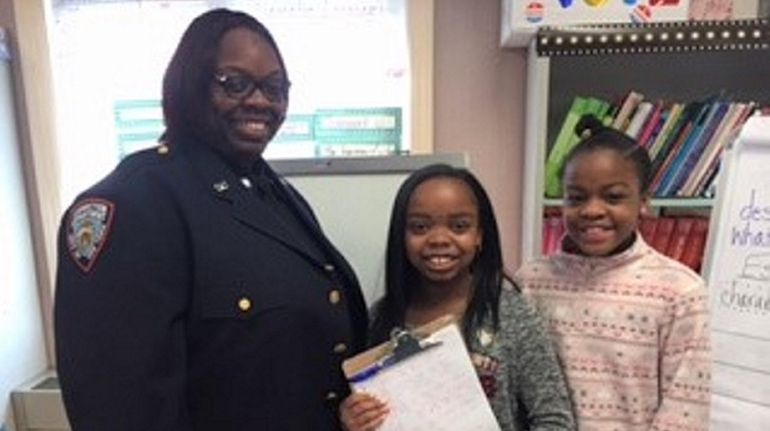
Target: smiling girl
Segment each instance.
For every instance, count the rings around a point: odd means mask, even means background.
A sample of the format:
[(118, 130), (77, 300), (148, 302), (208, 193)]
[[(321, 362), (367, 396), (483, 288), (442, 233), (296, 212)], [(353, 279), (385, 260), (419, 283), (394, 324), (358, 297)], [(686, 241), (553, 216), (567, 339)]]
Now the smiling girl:
[[(573, 430), (573, 420), (563, 376), (549, 339), (535, 310), (524, 300), (517, 287), (504, 278), (501, 250), (497, 225), (490, 200), (479, 182), (470, 172), (445, 165), (431, 165), (413, 173), (400, 187), (393, 207), (387, 244), (385, 297), (374, 306), (370, 343), (375, 344), (388, 340), (394, 327), (417, 327), (449, 313), (460, 321), (470, 355), (494, 413), (503, 431), (529, 430), (536, 431)], [(354, 393), (341, 404), (342, 423), (351, 431), (374, 430), (384, 421), (388, 411), (385, 404), (363, 393)]]
[(575, 131), (584, 138), (567, 157), (562, 175), (564, 198), (562, 214), (566, 230), (559, 253), (549, 258), (540, 258), (522, 267), (514, 278), (546, 318), (565, 372), (573, 401), (579, 431), (707, 430), (709, 417), (710, 365), (708, 330), (707, 291), (701, 278), (687, 267), (661, 254), (645, 243), (637, 231), (640, 216), (646, 209), (651, 164), (647, 151), (621, 132), (605, 127), (595, 117), (585, 117)]

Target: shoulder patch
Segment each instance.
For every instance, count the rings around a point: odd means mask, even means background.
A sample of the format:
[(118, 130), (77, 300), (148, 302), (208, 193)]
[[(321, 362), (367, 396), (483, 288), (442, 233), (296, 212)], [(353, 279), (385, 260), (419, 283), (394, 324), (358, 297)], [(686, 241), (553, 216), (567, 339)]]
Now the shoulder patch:
[(78, 202), (70, 211), (67, 227), (67, 243), (69, 255), (85, 274), (90, 271), (101, 253), (107, 240), (113, 219), (114, 209), (114, 204), (106, 199), (90, 198)]

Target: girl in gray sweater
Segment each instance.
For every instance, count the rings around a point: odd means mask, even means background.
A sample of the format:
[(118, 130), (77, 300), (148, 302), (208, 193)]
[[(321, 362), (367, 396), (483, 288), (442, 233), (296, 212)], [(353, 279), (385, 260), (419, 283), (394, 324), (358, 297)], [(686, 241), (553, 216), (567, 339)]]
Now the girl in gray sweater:
[[(480, 380), (502, 430), (507, 431), (530, 430), (574, 430), (574, 423), (563, 375), (550, 341), (537, 313), (522, 297), (517, 287), (505, 277), (497, 225), (490, 199), (478, 181), (469, 171), (444, 165), (432, 165), (415, 172), (402, 184), (396, 196), (391, 216), (386, 259), (386, 295), (372, 308), (371, 345), (386, 341), (394, 327), (416, 327), (448, 314), (455, 315), (461, 323), (466, 343)], [(350, 431), (376, 430), (388, 416), (388, 405), (366, 393), (354, 393), (341, 403), (340, 414), (343, 425)]]

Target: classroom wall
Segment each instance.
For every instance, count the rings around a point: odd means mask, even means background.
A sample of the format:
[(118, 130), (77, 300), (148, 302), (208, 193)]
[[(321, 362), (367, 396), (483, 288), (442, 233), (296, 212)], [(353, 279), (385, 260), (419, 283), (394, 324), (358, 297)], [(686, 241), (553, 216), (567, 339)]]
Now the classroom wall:
[(441, 0), (435, 2), (435, 80), (434, 119), (435, 152), (468, 152), (470, 160), (470, 166), (484, 184), (493, 202), (502, 238), (504, 259), (507, 267), (513, 271), (518, 267), (520, 254), (521, 178), (523, 156), (526, 61), (526, 49), (500, 48), (500, 0)]
[[(44, 371), (47, 366), (42, 313), (38, 293), (31, 228), (20, 147), (11, 62), (0, 59), (0, 431), (13, 430), (9, 392)], [(9, 35), (13, 35), (8, 1), (0, 0), (0, 26), (9, 30)]]

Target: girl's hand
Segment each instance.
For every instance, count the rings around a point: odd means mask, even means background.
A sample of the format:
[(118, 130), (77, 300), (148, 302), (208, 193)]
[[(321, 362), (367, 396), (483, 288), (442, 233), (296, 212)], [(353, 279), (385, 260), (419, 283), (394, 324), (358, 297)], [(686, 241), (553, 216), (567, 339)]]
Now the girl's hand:
[(369, 394), (359, 392), (350, 394), (340, 405), (339, 412), (343, 426), (346, 431), (374, 431), (383, 423), (389, 411), (386, 404), (373, 396)]

